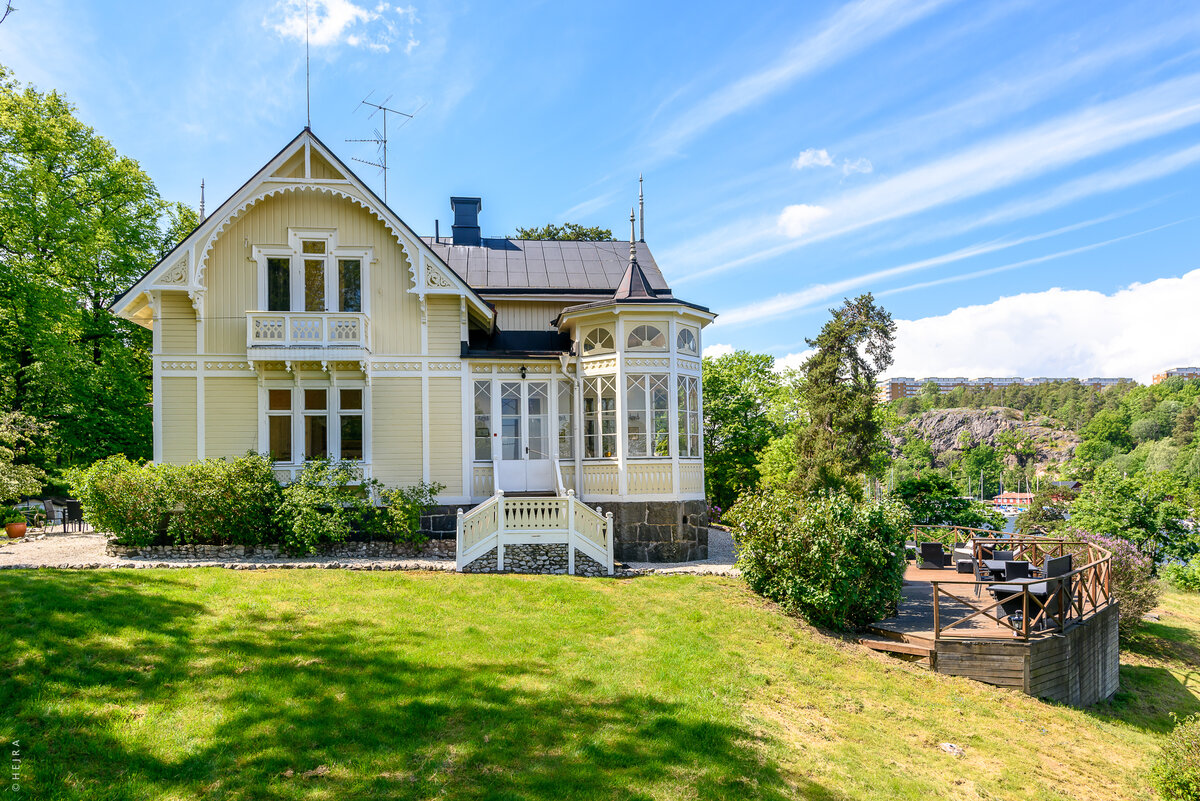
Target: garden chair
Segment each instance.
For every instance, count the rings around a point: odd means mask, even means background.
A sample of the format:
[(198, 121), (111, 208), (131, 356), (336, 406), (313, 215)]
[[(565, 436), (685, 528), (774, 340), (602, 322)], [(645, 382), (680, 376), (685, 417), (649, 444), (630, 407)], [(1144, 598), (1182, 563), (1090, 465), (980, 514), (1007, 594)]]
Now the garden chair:
[(943, 569), (945, 566), (945, 553), (944, 546), (939, 542), (923, 542), (920, 546), (920, 554), (921, 562), (920, 569)]

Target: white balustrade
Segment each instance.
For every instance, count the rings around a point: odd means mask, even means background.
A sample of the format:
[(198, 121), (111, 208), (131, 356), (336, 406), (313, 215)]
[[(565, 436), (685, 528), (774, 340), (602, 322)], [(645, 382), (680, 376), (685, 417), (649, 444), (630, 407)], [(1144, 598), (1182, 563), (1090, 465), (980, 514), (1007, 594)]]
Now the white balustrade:
[(348, 347), (369, 348), (369, 325), (366, 315), (360, 313), (342, 312), (311, 313), (285, 312), (247, 312), (247, 347)]

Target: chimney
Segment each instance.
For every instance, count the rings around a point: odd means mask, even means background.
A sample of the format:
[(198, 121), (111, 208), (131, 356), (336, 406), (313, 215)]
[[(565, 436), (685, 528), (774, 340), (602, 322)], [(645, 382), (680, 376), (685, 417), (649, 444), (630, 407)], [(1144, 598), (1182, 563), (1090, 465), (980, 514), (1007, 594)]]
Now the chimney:
[(477, 246), (481, 245), (481, 237), (478, 216), (481, 209), (481, 198), (475, 197), (451, 197), (450, 202), (454, 217), (452, 228), (452, 243), (456, 245), (470, 245)]

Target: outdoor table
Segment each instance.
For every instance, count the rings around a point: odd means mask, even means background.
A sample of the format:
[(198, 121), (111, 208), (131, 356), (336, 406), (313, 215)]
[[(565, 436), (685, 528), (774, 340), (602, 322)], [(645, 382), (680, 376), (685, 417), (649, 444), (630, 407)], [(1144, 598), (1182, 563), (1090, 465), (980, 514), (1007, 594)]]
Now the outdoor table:
[(1033, 584), (1044, 583), (1044, 579), (1031, 577), (1023, 579), (1016, 579), (1000, 584), (989, 585), (988, 589), (999, 602), (1006, 616), (1016, 624), (1018, 625), (1023, 615), (1024, 603), (1022, 593), (1025, 587)]
[[(1006, 564), (1008, 560), (984, 560), (983, 564), (994, 577), (1000, 580), (1004, 580), (1006, 573)], [(1025, 564), (1029, 564), (1027, 561)]]

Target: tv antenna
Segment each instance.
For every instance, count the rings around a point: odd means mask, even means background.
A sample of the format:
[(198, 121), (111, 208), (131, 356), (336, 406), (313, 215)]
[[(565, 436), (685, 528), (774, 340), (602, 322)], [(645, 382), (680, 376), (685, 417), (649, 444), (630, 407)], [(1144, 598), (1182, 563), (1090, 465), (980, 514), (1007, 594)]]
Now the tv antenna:
[(404, 127), (423, 108), (424, 104), (411, 114), (392, 108), (387, 105), (392, 98), (391, 94), (380, 103), (371, 102), (370, 98), (372, 93), (362, 100), (355, 110), (364, 106), (370, 107), (374, 110), (368, 115), (367, 120), (379, 113), (382, 117), (382, 126), (373, 130), (373, 136), (369, 138), (344, 140), (353, 143), (374, 143), (377, 147), (377, 161), (351, 157), (355, 161), (378, 168), (383, 175), (384, 199), (385, 205), (388, 201), (387, 177), (388, 171), (388, 145), (387, 122), (389, 113), (406, 118), (399, 127)]

